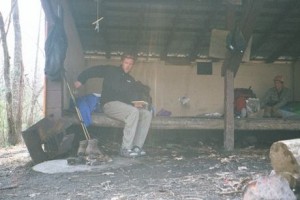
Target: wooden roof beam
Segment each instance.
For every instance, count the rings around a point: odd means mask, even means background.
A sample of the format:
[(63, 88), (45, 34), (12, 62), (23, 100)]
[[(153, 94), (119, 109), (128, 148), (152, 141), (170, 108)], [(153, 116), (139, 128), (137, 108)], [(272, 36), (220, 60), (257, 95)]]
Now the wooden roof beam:
[(213, 10), (207, 16), (205, 20), (205, 23), (203, 27), (198, 29), (197, 32), (197, 37), (195, 38), (189, 54), (189, 59), (190, 61), (194, 61), (197, 57), (199, 51), (199, 47), (202, 42), (204, 39), (203, 34), (203, 30), (205, 30), (209, 32), (211, 31), (210, 27), (213, 21), (215, 20), (217, 12), (218, 12), (220, 7), (222, 7), (217, 3), (221, 4), (222, 2), (218, 0), (213, 0), (215, 1), (210, 1), (211, 5), (213, 5)]
[[(243, 2), (245, 2), (245, 8), (244, 15), (241, 17), (240, 26), (241, 31), (243, 34), (246, 43), (247, 45), (249, 41), (253, 31), (256, 19), (262, 8), (264, 0), (259, 1), (255, 0), (248, 0)], [(226, 56), (222, 66), (222, 75), (224, 76), (226, 70), (224, 69), (229, 69), (233, 71), (235, 76), (237, 72), (243, 56), (243, 53), (236, 52), (232, 52), (228, 50), (226, 54)], [(228, 15), (233, 15), (232, 19), (234, 19), (235, 15), (235, 11), (232, 6), (234, 5), (229, 5), (229, 11)], [(231, 20), (226, 23), (231, 24), (227, 26), (233, 31), (233, 27), (234, 21)]]
[(272, 63), (276, 60), (283, 54), (282, 52), (286, 51), (288, 49), (292, 46), (296, 44), (299, 44), (300, 40), (299, 36), (300, 32), (300, 30), (294, 34), (291, 38), (282, 43), (281, 44), (272, 54), (267, 57), (265, 62), (268, 63)]
[(173, 18), (172, 23), (171, 29), (169, 31), (166, 35), (166, 41), (163, 49), (161, 53), (160, 58), (162, 60), (166, 60), (168, 52), (169, 47), (171, 43), (174, 38), (176, 25), (180, 16), (180, 14), (182, 10), (183, 5), (184, 5), (183, 1), (178, 0), (176, 1), (177, 7), (175, 14), (176, 13)]
[(137, 14), (138, 22), (137, 29), (135, 33), (136, 33), (136, 37), (134, 38), (136, 38), (133, 51), (134, 53), (138, 53), (139, 49), (138, 49), (142, 39), (142, 34), (145, 22), (145, 17), (146, 9), (148, 4), (146, 3), (142, 4), (141, 5), (139, 11)]
[(299, 4), (299, 1), (297, 0), (293, 0), (295, 1), (290, 1), (282, 10), (282, 12), (274, 19), (273, 20), (268, 27), (265, 27), (265, 30), (268, 30), (253, 44), (252, 45), (251, 51), (254, 55), (258, 49), (263, 45), (272, 34), (274, 34), (275, 30), (277, 30), (279, 24), (285, 20)]

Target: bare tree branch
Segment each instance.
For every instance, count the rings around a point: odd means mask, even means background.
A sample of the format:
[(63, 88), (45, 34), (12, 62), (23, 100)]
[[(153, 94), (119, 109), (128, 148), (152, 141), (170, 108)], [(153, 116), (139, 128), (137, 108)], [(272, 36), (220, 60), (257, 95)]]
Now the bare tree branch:
[(5, 83), (6, 109), (7, 116), (8, 130), (8, 143), (13, 145), (17, 144), (17, 140), (16, 142), (15, 137), (16, 134), (14, 120), (13, 121), (12, 101), (11, 83), (10, 76), (10, 64), (9, 60), (10, 58), (7, 45), (6, 36), (3, 19), (2, 14), (0, 11), (0, 26), (1, 38), (4, 56), (4, 79)]

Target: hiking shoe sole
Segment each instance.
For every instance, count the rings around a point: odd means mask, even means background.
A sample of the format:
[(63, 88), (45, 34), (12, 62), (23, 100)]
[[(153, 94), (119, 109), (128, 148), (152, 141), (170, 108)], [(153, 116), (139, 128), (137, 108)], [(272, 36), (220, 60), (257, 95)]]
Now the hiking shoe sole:
[(134, 146), (132, 150), (134, 152), (138, 154), (138, 156), (145, 156), (146, 154), (146, 152), (139, 147), (138, 146)]
[(137, 155), (139, 154), (129, 149), (121, 149), (120, 151), (120, 155), (123, 157), (132, 158), (139, 156)]

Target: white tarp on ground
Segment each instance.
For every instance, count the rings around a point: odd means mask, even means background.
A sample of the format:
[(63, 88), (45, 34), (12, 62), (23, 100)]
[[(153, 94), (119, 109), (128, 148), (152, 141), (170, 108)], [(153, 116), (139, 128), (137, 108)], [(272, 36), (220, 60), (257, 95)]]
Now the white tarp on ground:
[(68, 173), (84, 171), (89, 171), (97, 169), (98, 170), (105, 170), (114, 168), (118, 168), (126, 166), (129, 166), (133, 164), (138, 163), (138, 160), (118, 157), (114, 158), (113, 157), (113, 161), (101, 164), (101, 165), (92, 166), (84, 164), (80, 165), (68, 165), (67, 161), (66, 159), (54, 160), (46, 161), (33, 166), (33, 170), (35, 171), (44, 173), (49, 174), (64, 173)]

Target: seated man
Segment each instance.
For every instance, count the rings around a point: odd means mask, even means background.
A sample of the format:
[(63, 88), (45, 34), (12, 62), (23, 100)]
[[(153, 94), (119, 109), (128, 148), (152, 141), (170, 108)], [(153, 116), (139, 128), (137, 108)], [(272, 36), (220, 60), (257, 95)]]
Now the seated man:
[(286, 105), (289, 100), (290, 100), (291, 96), (290, 90), (286, 87), (284, 85), (284, 80), (282, 75), (278, 75), (273, 79), (274, 83), (274, 87), (270, 88), (267, 92), (262, 100), (261, 105), (262, 108), (264, 108), (264, 117), (274, 117), (281, 118), (282, 116), (281, 112), (278, 110), (282, 107)]
[(103, 78), (103, 84), (101, 98), (101, 105), (104, 112), (108, 116), (124, 122), (125, 126), (123, 130), (123, 138), (120, 152), (121, 156), (128, 157), (132, 157), (145, 155), (145, 151), (142, 149), (147, 136), (152, 118), (152, 113), (139, 102), (149, 101), (141, 97), (137, 94), (141, 84), (132, 77), (129, 73), (133, 67), (135, 61), (135, 57), (129, 54), (124, 54), (120, 66), (116, 66), (100, 65), (89, 68), (79, 74), (78, 79), (74, 84), (75, 88), (81, 87), (88, 79), (97, 77), (99, 78)]

